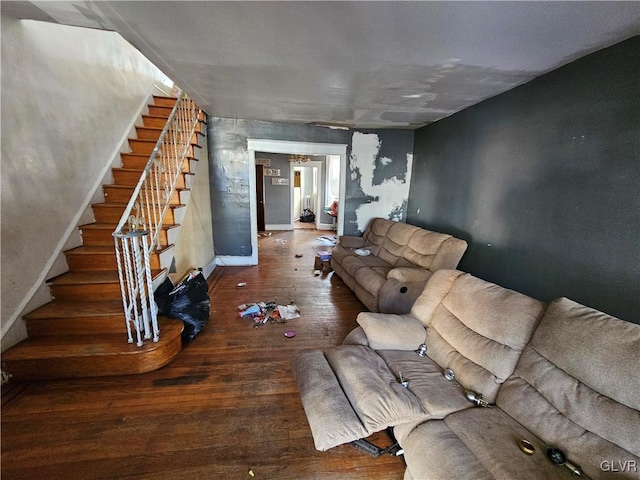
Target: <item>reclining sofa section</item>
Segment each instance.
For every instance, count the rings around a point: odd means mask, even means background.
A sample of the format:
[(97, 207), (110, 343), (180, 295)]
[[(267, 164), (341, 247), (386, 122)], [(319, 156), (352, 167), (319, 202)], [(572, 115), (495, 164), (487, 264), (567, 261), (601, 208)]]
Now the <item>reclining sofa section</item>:
[(380, 218), (373, 218), (370, 222), (361, 237), (341, 236), (338, 243), (332, 252), (331, 266), (366, 307), (369, 311), (391, 313), (409, 313), (413, 302), (422, 291), (426, 282), (433, 272), (440, 269), (455, 269), (467, 248), (467, 242), (443, 233), (434, 232), (410, 225)]
[[(366, 436), (394, 425), (394, 433), (403, 450), (406, 463), (405, 480), (453, 478), (465, 479), (558, 478), (574, 476), (568, 468), (551, 463), (546, 456), (547, 446), (557, 447), (590, 478), (640, 479), (640, 325), (625, 322), (562, 297), (550, 305), (455, 270), (441, 270), (433, 274), (409, 314), (399, 315), (364, 312), (357, 317), (358, 326), (339, 347), (298, 352), (292, 360), (293, 371), (317, 450), (325, 450)], [(466, 398), (469, 391), (482, 395), (492, 408), (478, 408)], [(536, 451), (528, 456), (519, 449), (520, 439), (527, 439)], [(415, 351), (425, 341), (428, 355), (420, 357)], [(449, 368), (455, 377), (451, 382), (442, 373)], [(400, 375), (410, 382), (406, 388), (399, 383)]]

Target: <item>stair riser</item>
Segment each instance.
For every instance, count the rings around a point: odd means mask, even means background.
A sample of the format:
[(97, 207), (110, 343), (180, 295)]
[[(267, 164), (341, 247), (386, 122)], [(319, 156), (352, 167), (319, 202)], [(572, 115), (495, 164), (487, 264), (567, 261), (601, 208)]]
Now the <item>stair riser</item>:
[[(114, 183), (118, 185), (133, 186), (137, 185), (141, 174), (136, 171), (122, 171), (114, 170), (113, 173)], [(184, 174), (179, 176), (176, 186), (177, 189), (181, 189), (188, 188), (185, 179)]]
[[(165, 124), (166, 124), (167, 118), (156, 118), (149, 115), (143, 115), (143, 126), (153, 128), (164, 128)], [(206, 124), (202, 117), (201, 120), (196, 124), (195, 131), (203, 134), (206, 130)]]
[(131, 149), (133, 154), (139, 154), (150, 155), (155, 147), (156, 143), (149, 141), (145, 141), (133, 139), (129, 139), (129, 145)]
[[(146, 166), (148, 162), (148, 158), (144, 157), (122, 154), (122, 168), (125, 169), (138, 170), (142, 172)], [(185, 173), (191, 173), (191, 160), (188, 156), (187, 158), (185, 158), (182, 171)]]
[[(114, 251), (113, 255), (101, 254), (67, 254), (66, 257), (68, 265), (71, 270), (85, 271), (106, 270), (117, 270), (117, 262), (114, 246)], [(150, 263), (152, 269), (161, 269), (158, 254), (155, 253), (150, 255)]]
[(173, 107), (178, 99), (173, 98), (154, 96), (153, 99), (153, 104), (157, 106), (162, 106)]
[(75, 317), (71, 319), (65, 318), (40, 319), (36, 320), (26, 320), (27, 332), (30, 337), (48, 336), (57, 335), (84, 335), (117, 334), (121, 333), (126, 335), (126, 326), (124, 314), (119, 315), (95, 317)]
[(146, 115), (143, 115), (143, 126), (147, 127), (156, 128), (164, 128), (165, 125), (167, 120), (166, 118), (157, 118)]
[[(82, 237), (83, 245), (99, 246), (110, 245), (115, 245), (113, 234), (112, 236), (113, 231), (106, 230), (81, 229), (81, 233)], [(115, 230), (115, 224), (114, 227)]]
[[(106, 184), (103, 188), (105, 197), (105, 203), (128, 203), (133, 193), (134, 187), (126, 188), (110, 188)], [(181, 199), (180, 190), (175, 190), (170, 200), (170, 205), (178, 205), (184, 203)]]
[[(114, 245), (115, 243), (111, 232), (107, 230), (85, 230), (82, 232), (83, 240), (83, 245), (92, 246)], [(166, 246), (170, 244), (168, 236), (168, 230), (160, 230), (158, 238), (158, 246)]]
[[(110, 233), (93, 230), (89, 231), (87, 230), (82, 233), (82, 241), (83, 245), (99, 246), (106, 245), (114, 245), (113, 235)], [(162, 247), (166, 247), (169, 243), (168, 235), (166, 230), (161, 230), (158, 234), (158, 246)]]
[[(97, 206), (99, 205), (93, 205), (94, 216), (97, 222), (102, 223), (115, 223), (119, 222), (125, 209)], [(176, 223), (174, 213), (174, 209), (169, 208), (167, 212), (162, 225), (170, 225)]]
[[(161, 131), (156, 129), (149, 130), (144, 127), (136, 127), (137, 139), (141, 140), (145, 140), (158, 141)], [(199, 137), (195, 132), (190, 143), (195, 145), (199, 145)], [(168, 137), (171, 138), (171, 136)]]
[(50, 287), (53, 298), (64, 300), (72, 300), (80, 298), (91, 298), (94, 300), (112, 300), (121, 299), (120, 283), (102, 283), (100, 284), (63, 285), (51, 285)]
[[(71, 356), (63, 358), (53, 358), (30, 360), (13, 360), (4, 362), (4, 369), (9, 372), (14, 380), (30, 380), (54, 378), (68, 378), (95, 377), (117, 375), (142, 374), (161, 368), (175, 358), (181, 351), (182, 345), (180, 336), (177, 336), (173, 341), (158, 344), (158, 348), (150, 351), (142, 350), (131, 352), (125, 355), (111, 355)], [(123, 335), (124, 351), (127, 347), (127, 336)], [(135, 343), (130, 348), (135, 349)]]
[(136, 135), (138, 139), (145, 140), (152, 140), (157, 141), (160, 135), (161, 130), (155, 129), (149, 129), (146, 127), (136, 127)]
[(173, 108), (173, 106), (163, 106), (149, 105), (148, 107), (149, 113), (149, 115), (153, 116), (164, 117), (165, 119), (169, 117)]
[[(150, 156), (156, 146), (156, 142), (146, 140), (132, 139), (127, 140), (131, 149), (131, 153), (138, 155), (143, 155)], [(199, 144), (197, 142), (191, 143), (187, 152), (187, 156), (195, 157), (195, 148), (200, 148)], [(171, 144), (169, 150), (171, 153)]]

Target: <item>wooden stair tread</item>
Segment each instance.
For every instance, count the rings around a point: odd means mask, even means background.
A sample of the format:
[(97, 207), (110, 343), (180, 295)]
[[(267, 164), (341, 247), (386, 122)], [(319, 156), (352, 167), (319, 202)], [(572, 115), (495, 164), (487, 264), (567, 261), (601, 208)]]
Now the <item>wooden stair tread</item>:
[(159, 348), (164, 340), (169, 341), (180, 335), (183, 329), (183, 323), (177, 320), (159, 317), (159, 325), (161, 334), (159, 343), (147, 339), (143, 346), (139, 347), (134, 343), (129, 344), (125, 335), (119, 334), (84, 335), (68, 335), (33, 337), (25, 340), (3, 353), (3, 361), (7, 362), (34, 359), (75, 357), (73, 358), (105, 356), (136, 355)]
[(84, 301), (81, 300), (67, 301), (55, 299), (24, 316), (26, 320), (45, 319), (62, 317), (110, 316), (114, 314), (122, 313), (124, 317), (122, 301), (118, 300)]
[[(70, 271), (54, 278), (50, 283), (50, 285), (83, 285), (108, 284), (119, 283), (118, 270), (97, 270), (95, 271)], [(152, 270), (152, 277), (155, 279), (166, 269), (160, 270)]]
[[(105, 208), (115, 208), (123, 210), (127, 207), (128, 203), (114, 202), (104, 202), (100, 203), (96, 203), (92, 204), (92, 207)], [(186, 207), (186, 204), (170, 204), (168, 207), (174, 209)], [(115, 225), (114, 228), (115, 230)]]
[[(112, 184), (106, 184), (102, 186), (108, 188), (121, 189), (130, 191), (134, 191), (135, 186), (130, 185)], [(182, 192), (192, 190), (189, 188), (176, 188), (176, 190)]]
[[(97, 222), (83, 225), (79, 228), (83, 229), (107, 230), (115, 231), (117, 224), (115, 223), (101, 223)], [(176, 228), (181, 226), (181, 224), (162, 224), (161, 229), (167, 230), (172, 228)]]
[(167, 120), (167, 116), (153, 115), (147, 114), (143, 114), (142, 116), (143, 118), (158, 119), (162, 119), (166, 121)]
[[(111, 255), (115, 256), (115, 246), (109, 245), (84, 245), (66, 251), (64, 255)], [(169, 250), (175, 246), (172, 243), (171, 245), (161, 246), (156, 247), (155, 251), (149, 253), (154, 254), (159, 254)]]

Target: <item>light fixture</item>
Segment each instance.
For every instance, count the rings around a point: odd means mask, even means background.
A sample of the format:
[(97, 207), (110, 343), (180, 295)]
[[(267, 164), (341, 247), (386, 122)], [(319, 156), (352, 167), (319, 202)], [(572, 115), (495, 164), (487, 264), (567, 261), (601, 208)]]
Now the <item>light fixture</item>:
[(310, 161), (311, 160), (309, 156), (298, 154), (294, 154), (296, 155), (292, 155), (289, 157), (289, 161), (293, 163), (305, 163)]

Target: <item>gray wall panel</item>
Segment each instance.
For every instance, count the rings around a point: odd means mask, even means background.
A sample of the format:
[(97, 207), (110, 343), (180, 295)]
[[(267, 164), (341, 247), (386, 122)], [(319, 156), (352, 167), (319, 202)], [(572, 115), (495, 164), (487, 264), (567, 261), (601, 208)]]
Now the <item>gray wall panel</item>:
[(638, 187), (640, 178), (640, 76), (638, 66), (639, 36), (574, 62), (518, 88), (416, 131), (414, 148), (415, 156), (406, 222), (460, 236), (469, 241), (470, 246), (460, 265), (462, 270), (546, 301), (562, 295), (632, 322), (640, 323), (640, 196)]
[[(347, 144), (347, 157), (351, 155), (353, 135), (361, 133), (377, 135), (379, 142), (379, 152), (375, 159), (373, 182), (381, 182), (391, 176), (404, 183), (410, 174), (407, 158), (412, 157), (413, 141), (413, 131), (396, 130), (354, 131), (314, 126), (209, 117), (208, 122), (209, 162), (211, 181), (212, 223), (215, 247), (217, 255), (242, 256), (251, 256), (250, 194), (249, 181), (250, 169), (247, 145), (247, 138), (301, 142)], [(345, 205), (345, 219), (344, 234), (349, 235), (361, 234), (356, 221), (356, 209), (372, 202), (377, 204), (367, 211), (391, 218), (387, 211), (389, 206), (378, 198), (368, 197), (362, 193), (357, 168), (351, 171), (349, 157), (345, 171), (347, 189)], [(400, 207), (394, 218), (404, 220), (406, 213), (406, 207)], [(322, 220), (331, 224), (329, 216)]]

